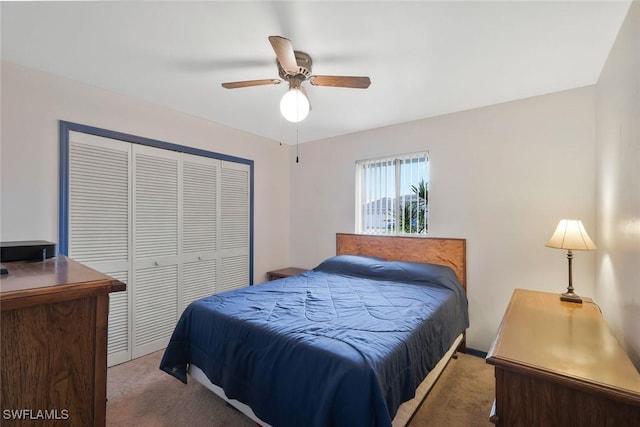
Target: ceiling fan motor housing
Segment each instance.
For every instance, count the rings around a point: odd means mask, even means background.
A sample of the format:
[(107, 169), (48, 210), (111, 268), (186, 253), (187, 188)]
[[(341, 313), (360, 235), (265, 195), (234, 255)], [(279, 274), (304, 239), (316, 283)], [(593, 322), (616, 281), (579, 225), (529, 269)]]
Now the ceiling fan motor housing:
[(280, 63), (276, 60), (278, 68), (279, 76), (284, 80), (289, 82), (292, 79), (303, 81), (307, 79), (311, 76), (312, 68), (312, 61), (311, 57), (307, 53), (299, 51), (294, 51), (295, 56), (298, 67), (296, 74), (288, 73), (281, 67)]

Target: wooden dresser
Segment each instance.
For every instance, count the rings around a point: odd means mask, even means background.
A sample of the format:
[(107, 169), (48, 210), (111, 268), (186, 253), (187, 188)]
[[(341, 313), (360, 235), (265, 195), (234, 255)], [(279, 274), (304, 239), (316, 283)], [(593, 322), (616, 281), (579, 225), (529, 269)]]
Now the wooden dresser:
[(9, 273), (0, 279), (1, 335), (1, 352), (0, 365), (2, 385), (0, 411), (1, 425), (35, 425), (104, 426), (106, 408), (107, 332), (109, 293), (126, 289), (125, 284), (60, 255), (42, 262), (21, 262), (5, 263)]
[(596, 305), (587, 298), (583, 304), (561, 302), (558, 294), (515, 289), (494, 342), (487, 356), (487, 363), (495, 365), (496, 398), (490, 419), (497, 426), (536, 426), (565, 427), (640, 426), (640, 375), (612, 333)]

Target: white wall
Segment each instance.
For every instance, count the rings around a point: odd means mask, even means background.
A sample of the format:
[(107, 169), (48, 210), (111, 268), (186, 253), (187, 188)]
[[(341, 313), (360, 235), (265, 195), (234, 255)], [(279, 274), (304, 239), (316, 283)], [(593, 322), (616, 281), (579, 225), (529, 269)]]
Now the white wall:
[(8, 63), (2, 61), (1, 125), (1, 179), (0, 184), (1, 202), (0, 237), (2, 241), (23, 240), (49, 240), (58, 243), (58, 120), (64, 120), (254, 160), (255, 205), (254, 266), (254, 278), (256, 282), (264, 281), (266, 271), (288, 265), (289, 255), (289, 198), (290, 148), (260, 137), (117, 94)]
[(597, 87), (597, 226), (598, 230), (596, 242), (598, 246), (597, 259), (596, 298), (612, 328), (636, 365), (640, 370), (640, 43), (640, 2), (633, 2), (601, 75)]
[[(562, 217), (580, 217), (590, 233), (594, 233), (595, 199), (595, 95), (593, 86), (299, 145), (300, 163), (294, 163), (296, 150), (265, 139), (130, 98), (7, 63), (2, 63), (1, 228), (1, 240), (58, 239), (58, 123), (60, 119), (200, 148), (255, 160), (256, 195), (255, 281), (262, 281), (267, 270), (291, 265), (311, 268), (335, 252), (335, 232), (354, 232), (354, 160), (429, 149), (431, 161), (430, 222), (432, 236), (468, 238), (468, 283), (472, 326), (468, 334), (468, 346), (487, 351), (514, 287), (561, 292), (567, 285), (566, 260), (564, 252), (543, 246)], [(594, 295), (594, 253), (577, 253), (574, 262), (574, 283), (579, 294)]]
[[(430, 150), (430, 235), (436, 237), (467, 238), (468, 283), (471, 324), (468, 334), (468, 347), (488, 351), (514, 287), (560, 292), (566, 289), (568, 279), (566, 252), (544, 246), (561, 218), (581, 218), (588, 232), (594, 235), (595, 213), (595, 103), (595, 87), (587, 87), (358, 133), (300, 145), (300, 163), (291, 168), (291, 261), (294, 266), (313, 267), (335, 252), (335, 232), (354, 232), (354, 212), (355, 160), (425, 150)], [(594, 252), (576, 252), (574, 260), (574, 283), (577, 293), (587, 296), (594, 295)]]

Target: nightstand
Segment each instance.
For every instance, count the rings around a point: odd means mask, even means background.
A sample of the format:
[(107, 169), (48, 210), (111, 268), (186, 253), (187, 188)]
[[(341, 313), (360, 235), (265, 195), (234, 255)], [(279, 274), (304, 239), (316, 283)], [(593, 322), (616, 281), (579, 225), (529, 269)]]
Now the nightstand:
[(267, 276), (269, 281), (288, 277), (296, 275), (301, 274), (308, 271), (307, 269), (298, 268), (294, 267), (288, 267), (281, 269), (267, 272)]

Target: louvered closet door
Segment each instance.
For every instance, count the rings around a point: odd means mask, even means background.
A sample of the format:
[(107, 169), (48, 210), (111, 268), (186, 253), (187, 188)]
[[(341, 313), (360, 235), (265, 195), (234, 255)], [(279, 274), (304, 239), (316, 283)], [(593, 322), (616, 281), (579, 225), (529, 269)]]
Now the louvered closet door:
[(179, 182), (180, 178), (179, 163), (179, 153), (145, 146), (133, 145), (133, 244), (134, 258), (133, 262), (134, 276), (132, 329), (133, 341), (132, 357), (135, 358), (166, 347), (169, 338), (177, 321), (178, 312), (179, 254), (179, 231), (180, 215)]
[(108, 332), (108, 366), (114, 365), (164, 348), (182, 311), (193, 300), (216, 293), (249, 285), (250, 166), (172, 151), (76, 132), (69, 132), (69, 256), (128, 284), (126, 292), (111, 293)]
[(217, 286), (218, 258), (218, 226), (220, 211), (218, 207), (219, 202), (220, 168), (220, 160), (186, 154), (182, 154), (182, 168), (183, 172), (182, 187), (183, 226), (182, 251), (182, 281), (179, 312), (183, 311), (189, 303), (197, 299), (216, 293)]
[[(130, 207), (129, 202), (130, 168), (130, 144), (121, 141), (70, 131), (69, 140), (69, 256), (74, 259), (96, 270), (109, 275), (130, 285), (129, 252)], [(110, 294), (108, 337), (108, 366), (126, 361), (131, 359), (131, 347), (129, 321), (131, 289), (129, 285), (126, 291)]]
[(249, 249), (250, 220), (249, 215), (250, 209), (250, 169), (248, 165), (223, 161), (221, 161), (221, 186), (220, 195), (221, 199), (220, 206), (221, 213), (220, 222), (220, 271), (218, 292), (244, 287), (249, 284)]

